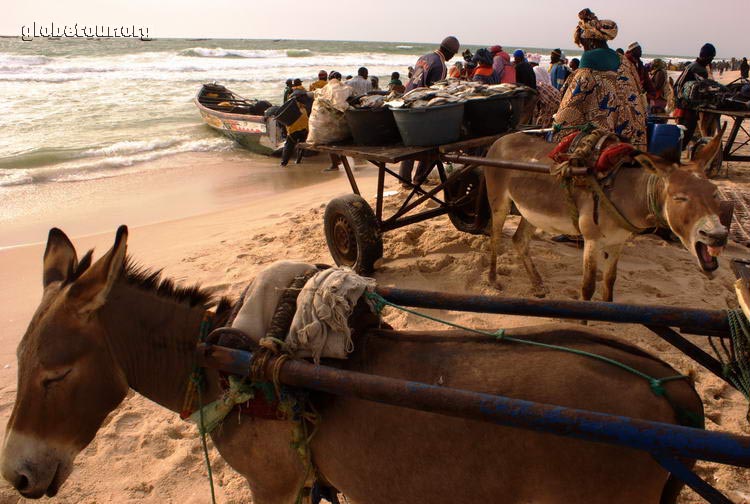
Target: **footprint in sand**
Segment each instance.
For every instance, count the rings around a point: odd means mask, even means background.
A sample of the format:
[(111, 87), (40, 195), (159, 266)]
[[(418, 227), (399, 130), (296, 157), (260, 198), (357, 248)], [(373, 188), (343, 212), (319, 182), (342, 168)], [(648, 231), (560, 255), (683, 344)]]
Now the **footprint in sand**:
[(446, 255), (442, 257), (437, 259), (423, 259), (417, 261), (417, 266), (418, 270), (422, 273), (428, 273), (437, 272), (444, 269), (449, 266), (455, 262), (455, 257), (451, 255)]
[(143, 421), (143, 416), (141, 413), (131, 412), (125, 412), (120, 415), (115, 417), (112, 422), (115, 433), (119, 434), (127, 432), (133, 432)]

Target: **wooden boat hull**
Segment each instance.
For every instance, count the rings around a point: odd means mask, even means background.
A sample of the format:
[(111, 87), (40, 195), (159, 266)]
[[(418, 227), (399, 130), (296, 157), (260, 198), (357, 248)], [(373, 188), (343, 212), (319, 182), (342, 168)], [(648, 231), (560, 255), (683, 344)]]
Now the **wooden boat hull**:
[(211, 128), (235, 141), (248, 150), (261, 154), (270, 155), (276, 150), (281, 142), (280, 130), (273, 119), (262, 116), (245, 113), (235, 113), (216, 110), (205, 105), (201, 100), (201, 95), (204, 90), (203, 86), (196, 96), (194, 102), (204, 122)]

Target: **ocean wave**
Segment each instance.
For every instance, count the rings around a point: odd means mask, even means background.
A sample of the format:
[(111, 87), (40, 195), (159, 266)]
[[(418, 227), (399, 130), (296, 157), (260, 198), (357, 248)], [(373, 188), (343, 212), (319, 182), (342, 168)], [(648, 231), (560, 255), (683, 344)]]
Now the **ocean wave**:
[(147, 141), (122, 141), (109, 145), (86, 150), (82, 152), (81, 157), (119, 156), (123, 155), (134, 154), (168, 148), (178, 145), (185, 141), (178, 138), (171, 138), (169, 139), (159, 139)]
[(287, 57), (293, 58), (298, 57), (308, 57), (313, 55), (314, 54), (311, 50), (307, 49), (287, 49), (286, 52)]
[(405, 45), (397, 45), (396, 48), (399, 49), (413, 49), (414, 47), (415, 46)]
[(287, 55), (287, 51), (281, 50), (247, 50), (197, 47), (181, 50), (178, 55), (193, 57), (222, 58), (242, 58), (259, 59), (266, 58), (283, 57)]
[(0, 69), (7, 67), (19, 68), (23, 67), (44, 65), (52, 59), (46, 56), (30, 55), (23, 55), (4, 53), (0, 53)]
[(29, 171), (25, 170), (0, 170), (0, 187), (7, 187), (21, 185), (25, 185), (33, 183), (34, 181), (33, 177)]
[(47, 76), (30, 76), (13, 74), (15, 75), (0, 75), (0, 81), (7, 82), (28, 82), (51, 83), (61, 83), (82, 80), (82, 77), (64, 76), (57, 76), (53, 75)]
[[(8, 168), (11, 163), (4, 163), (0, 159), (0, 167), (6, 166), (0, 169), (0, 187), (14, 186), (46, 182), (73, 182), (106, 178), (135, 173), (148, 169), (145, 163), (176, 154), (195, 152), (217, 152), (233, 150), (234, 146), (232, 141), (223, 137), (212, 137), (194, 140), (178, 139), (167, 139), (148, 141), (118, 142), (112, 145), (72, 152), (60, 156), (57, 164), (44, 168), (28, 169)], [(27, 153), (27, 157), (36, 154), (38, 160), (46, 154), (48, 162), (54, 157), (54, 149), (45, 152)], [(63, 153), (67, 151), (58, 150)]]

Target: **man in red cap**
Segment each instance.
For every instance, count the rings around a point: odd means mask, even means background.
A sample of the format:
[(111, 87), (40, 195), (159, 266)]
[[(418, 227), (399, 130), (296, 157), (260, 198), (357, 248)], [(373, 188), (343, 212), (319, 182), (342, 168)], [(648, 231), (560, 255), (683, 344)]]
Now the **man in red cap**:
[(441, 43), (438, 49), (430, 53), (419, 58), (414, 68), (414, 72), (406, 86), (406, 90), (409, 91), (418, 87), (427, 87), (437, 82), (446, 78), (447, 72), (446, 61), (449, 61), (459, 51), (460, 45), (456, 37), (452, 36), (447, 36)]

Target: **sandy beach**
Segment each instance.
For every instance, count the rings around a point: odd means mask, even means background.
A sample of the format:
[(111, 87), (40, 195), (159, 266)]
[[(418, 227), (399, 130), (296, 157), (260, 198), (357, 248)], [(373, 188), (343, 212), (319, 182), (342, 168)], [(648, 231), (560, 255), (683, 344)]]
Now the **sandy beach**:
[[(331, 263), (322, 228), (324, 207), (331, 198), (351, 192), (344, 173), (320, 173), (328, 158), (308, 158), (302, 165), (279, 168), (276, 160), (241, 154), (218, 159), (211, 153), (193, 153), (162, 158), (154, 168), (134, 177), (20, 187), (6, 195), (0, 215), (0, 322), (0, 425), (5, 426), (15, 398), (16, 374), (15, 350), (41, 295), (41, 262), (47, 230), (55, 225), (67, 232), (80, 252), (95, 247), (98, 255), (110, 247), (117, 224), (130, 225), (129, 253), (146, 266), (164, 269), (166, 275), (182, 283), (199, 283), (223, 295), (237, 296), (258, 271), (279, 258)], [(107, 419), (94, 442), (77, 458), (76, 469), (54, 502), (64, 503), (167, 503), (196, 504), (210, 501), (196, 428), (133, 393)], [(455, 230), (445, 216), (385, 234), (384, 260), (374, 277), (383, 285), (482, 294), (499, 294), (486, 280), (489, 244), (487, 237), (465, 234)], [(620, 263), (615, 301), (717, 309), (736, 308), (729, 258), (750, 258), (747, 247), (730, 244), (713, 279), (701, 273), (693, 257), (681, 246), (650, 236), (641, 236), (627, 244)], [(594, 323), (594, 327), (637, 345), (667, 361), (682, 373), (693, 375), (707, 412), (707, 427), (750, 436), (746, 401), (741, 395), (641, 326)], [(538, 233), (530, 246), (553, 299), (577, 299), (581, 272), (580, 251), (576, 246), (553, 243), (546, 234)], [(750, 473), (744, 470), (702, 463), (698, 473), (737, 502), (750, 502)], [(221, 504), (251, 503), (244, 481), (212, 451), (212, 460)], [(543, 323), (548, 320), (511, 316), (492, 316), (435, 311), (438, 316), (469, 326), (494, 329)], [(529, 296), (530, 282), (511, 253), (499, 259), (504, 296)], [(398, 329), (439, 328), (436, 324), (408, 315), (386, 310), (385, 319)], [(377, 172), (372, 166), (356, 165), (358, 183), (365, 199), (374, 200)], [(750, 180), (750, 163), (729, 163), (730, 183), (744, 185)], [(0, 488), (0, 504), (27, 502), (4, 482)], [(703, 502), (693, 493), (685, 490), (681, 503)], [(519, 220), (509, 217), (504, 233), (510, 237)], [(398, 194), (386, 198), (386, 211), (392, 211), (399, 200)], [(706, 339), (693, 336), (692, 341), (709, 351)], [(396, 193), (398, 185), (391, 180), (385, 188)]]

